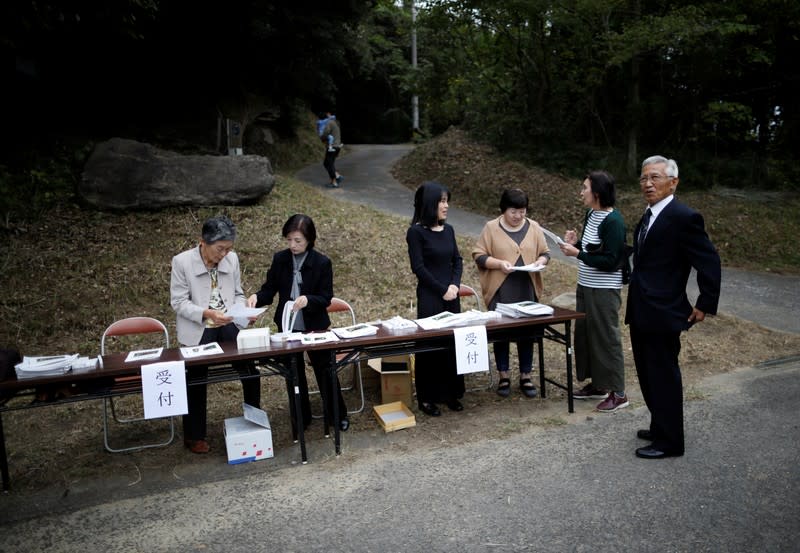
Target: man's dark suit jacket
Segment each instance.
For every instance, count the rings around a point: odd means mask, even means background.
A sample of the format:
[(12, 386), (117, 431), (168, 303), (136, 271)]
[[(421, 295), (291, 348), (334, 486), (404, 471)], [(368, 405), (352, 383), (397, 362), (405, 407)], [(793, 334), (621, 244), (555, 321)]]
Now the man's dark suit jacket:
[[(303, 319), (307, 331), (324, 330), (330, 326), (330, 320), (327, 310), (333, 296), (333, 277), (332, 264), (329, 258), (314, 249), (310, 249), (301, 269), (302, 283), (299, 294), (307, 296), (308, 304), (303, 310)], [(293, 255), (288, 248), (275, 254), (267, 274), (266, 280), (257, 294), (257, 306), (271, 305), (275, 294), (279, 294), (279, 301), (273, 318), (281, 332), (281, 322), (284, 305), (290, 300), (293, 277)]]
[(634, 265), (629, 286), (625, 322), (644, 332), (680, 332), (689, 328), (688, 318), (693, 310), (686, 293), (686, 287), (692, 267), (696, 268), (699, 296), (695, 304), (697, 308), (707, 314), (716, 314), (719, 300), (721, 276), (719, 256), (704, 229), (703, 216), (673, 198), (658, 216), (649, 229), (643, 246), (637, 243), (641, 221), (637, 224), (634, 235)]

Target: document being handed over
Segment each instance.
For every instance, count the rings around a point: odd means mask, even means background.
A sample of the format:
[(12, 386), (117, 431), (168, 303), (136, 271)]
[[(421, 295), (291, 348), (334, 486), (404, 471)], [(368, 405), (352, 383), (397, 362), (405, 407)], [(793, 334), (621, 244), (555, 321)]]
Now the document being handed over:
[(559, 246), (566, 243), (563, 240), (554, 233), (547, 229), (543, 227), (541, 227), (544, 234), (548, 237)]
[(240, 327), (248, 327), (251, 318), (260, 316), (266, 309), (266, 307), (262, 308), (250, 308), (241, 303), (235, 303), (225, 314), (233, 318), (233, 322)]

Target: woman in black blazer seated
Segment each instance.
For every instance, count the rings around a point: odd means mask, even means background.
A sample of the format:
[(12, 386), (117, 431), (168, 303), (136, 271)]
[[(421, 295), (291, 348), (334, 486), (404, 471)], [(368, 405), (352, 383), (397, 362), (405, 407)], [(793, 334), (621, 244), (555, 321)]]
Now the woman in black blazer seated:
[[(328, 257), (315, 250), (316, 230), (312, 218), (303, 214), (294, 214), (283, 225), (282, 235), (287, 241), (287, 249), (277, 252), (267, 273), (266, 280), (259, 291), (248, 298), (247, 306), (258, 307), (272, 304), (274, 297), (278, 293), (278, 305), (275, 311), (274, 319), (280, 331), (289, 330), (282, 328), (282, 317), (284, 306), (289, 300), (293, 300), (296, 317), (292, 331), (319, 331), (328, 329), (331, 323), (327, 310), (333, 296), (333, 278), (332, 263)], [(330, 400), (334, 385), (329, 377), (330, 352), (313, 350), (308, 353), (322, 397), (326, 422), (333, 423), (333, 408)], [(311, 423), (311, 412), (303, 354), (296, 354), (302, 413), (304, 429)], [(338, 377), (334, 384), (339, 395), (340, 430), (345, 431), (349, 428), (346, 406), (342, 397)], [(295, 410), (292, 404), (291, 411), (294, 417)]]

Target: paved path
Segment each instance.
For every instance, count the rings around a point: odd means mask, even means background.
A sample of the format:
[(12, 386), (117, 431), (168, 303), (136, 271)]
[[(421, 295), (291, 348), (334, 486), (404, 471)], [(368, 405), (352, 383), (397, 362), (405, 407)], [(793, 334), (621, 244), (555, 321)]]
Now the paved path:
[[(337, 168), (345, 177), (341, 189), (325, 189), (327, 178), (321, 163), (306, 167), (297, 173), (296, 177), (313, 185), (318, 185), (335, 197), (353, 202), (369, 204), (382, 211), (411, 219), (413, 208), (413, 191), (403, 186), (392, 177), (390, 170), (392, 164), (412, 149), (410, 145), (346, 145), (347, 154), (338, 159)], [(786, 276), (724, 268), (720, 304), (720, 310), (760, 324), (766, 327), (787, 332), (800, 333), (800, 277)], [(487, 217), (458, 209), (458, 198), (455, 197), (447, 219), (459, 234), (478, 238)], [(553, 248), (554, 256), (574, 264), (574, 258), (565, 258), (557, 248)], [(690, 279), (689, 291), (690, 297), (697, 297), (696, 283)]]

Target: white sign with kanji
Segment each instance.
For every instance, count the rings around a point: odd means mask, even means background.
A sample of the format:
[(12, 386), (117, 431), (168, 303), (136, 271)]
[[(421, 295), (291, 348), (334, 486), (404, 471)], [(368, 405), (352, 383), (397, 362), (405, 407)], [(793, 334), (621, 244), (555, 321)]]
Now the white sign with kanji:
[(187, 393), (184, 361), (177, 361), (173, 362), (163, 362), (145, 365), (141, 366), (141, 373), (144, 413), (146, 419), (150, 419), (180, 415), (188, 413)]
[(488, 352), (488, 343), (486, 330), (485, 326), (472, 326), (470, 327), (460, 327), (454, 328), (455, 348), (458, 374), (466, 374), (476, 372), (484, 372), (489, 371)]

